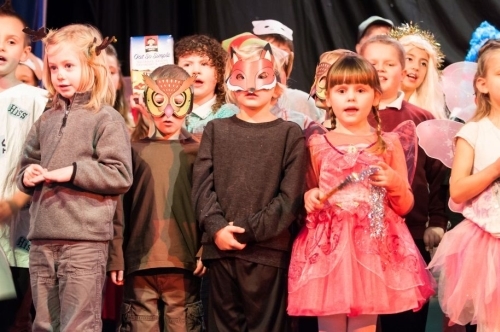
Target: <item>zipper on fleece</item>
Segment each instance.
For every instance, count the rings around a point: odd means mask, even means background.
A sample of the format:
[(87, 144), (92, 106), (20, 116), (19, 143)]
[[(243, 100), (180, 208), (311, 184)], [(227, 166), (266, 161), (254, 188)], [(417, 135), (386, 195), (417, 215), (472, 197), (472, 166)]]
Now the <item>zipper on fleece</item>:
[(67, 118), (69, 114), (70, 109), (72, 104), (72, 102), (71, 102), (66, 110), (65, 109), (65, 114), (62, 121), (62, 124), (59, 131), (59, 136), (63, 135), (62, 134), (62, 131), (65, 126), (66, 126)]

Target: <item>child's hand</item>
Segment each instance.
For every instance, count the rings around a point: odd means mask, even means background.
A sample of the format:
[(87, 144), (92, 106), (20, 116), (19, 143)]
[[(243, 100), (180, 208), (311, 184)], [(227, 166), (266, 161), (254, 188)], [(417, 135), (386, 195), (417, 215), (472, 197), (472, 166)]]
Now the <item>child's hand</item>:
[(214, 241), (217, 246), (220, 250), (241, 250), (245, 248), (246, 244), (239, 243), (234, 237), (234, 233), (244, 233), (245, 229), (241, 227), (235, 226), (231, 224), (226, 226), (217, 232), (214, 237)]
[(428, 227), (425, 231), (423, 237), (425, 248), (428, 251), (432, 250), (435, 247), (437, 247), (441, 240), (444, 235), (444, 229), (440, 227)]
[(121, 270), (119, 271), (112, 271), (111, 270), (110, 275), (112, 282), (116, 285), (122, 285), (124, 284), (123, 271)]
[(384, 162), (380, 161), (375, 165), (380, 169), (376, 173), (370, 176), (370, 183), (373, 185), (386, 188), (390, 191), (399, 187), (401, 179), (399, 175), (388, 165)]
[(14, 211), (12, 209), (11, 203), (10, 205), (7, 200), (3, 200), (1, 201), (0, 202), (0, 223), (8, 220), (7, 218), (13, 215)]
[(307, 191), (304, 195), (304, 200), (306, 211), (309, 213), (313, 211), (322, 209), (324, 204), (320, 202), (324, 198), (325, 194), (325, 193), (318, 188), (314, 188)]
[(142, 114), (147, 113), (147, 109), (145, 104), (144, 103), (143, 96), (140, 95), (140, 94), (134, 93), (136, 94), (132, 94), (129, 98), (129, 104), (131, 109), (135, 109)]
[(59, 183), (71, 181), (70, 180), (73, 174), (74, 166), (68, 166), (66, 167), (61, 168), (48, 172), (44, 172), (43, 176), (46, 182), (61, 182)]
[(29, 187), (33, 187), (39, 183), (43, 182), (44, 180), (43, 173), (47, 171), (47, 170), (37, 164), (30, 164), (26, 169), (24, 173), (23, 180), (23, 182), (24, 186)]
[(201, 277), (206, 273), (207, 269), (203, 264), (201, 259), (199, 258), (197, 258), (196, 268), (193, 273), (193, 275), (200, 277)]

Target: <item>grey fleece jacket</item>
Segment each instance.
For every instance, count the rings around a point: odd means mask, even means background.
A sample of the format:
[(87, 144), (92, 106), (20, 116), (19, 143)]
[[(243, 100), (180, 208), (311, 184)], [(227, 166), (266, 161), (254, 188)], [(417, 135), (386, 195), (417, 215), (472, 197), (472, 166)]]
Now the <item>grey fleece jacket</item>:
[[(110, 106), (104, 106), (97, 112), (83, 108), (89, 99), (90, 93), (76, 94), (69, 106), (62, 98), (40, 117), (35, 123), (28, 134), (20, 161), (20, 169), (17, 179), (18, 189), (33, 196), (30, 210), (31, 218), (28, 240), (106, 241), (111, 239), (113, 234), (112, 222), (119, 194), (125, 193), (132, 184), (132, 169), (130, 141), (126, 125), (120, 114)], [(23, 185), (24, 172), (30, 164), (38, 164), (50, 171), (68, 166), (74, 165), (73, 176), (69, 182), (61, 183), (42, 183), (30, 188)]]

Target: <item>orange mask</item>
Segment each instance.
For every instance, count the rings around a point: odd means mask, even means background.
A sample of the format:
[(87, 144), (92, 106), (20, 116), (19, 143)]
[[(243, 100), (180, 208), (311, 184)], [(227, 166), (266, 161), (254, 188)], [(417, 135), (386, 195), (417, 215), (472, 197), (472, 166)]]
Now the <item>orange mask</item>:
[(226, 82), (228, 89), (232, 91), (247, 91), (251, 93), (255, 91), (264, 89), (268, 90), (274, 88), (278, 82), (274, 70), (274, 58), (271, 51), (271, 47), (268, 43), (262, 51), (258, 60), (254, 61), (249, 61), (241, 59), (232, 48), (230, 49), (231, 59), (233, 66), (231, 73)]

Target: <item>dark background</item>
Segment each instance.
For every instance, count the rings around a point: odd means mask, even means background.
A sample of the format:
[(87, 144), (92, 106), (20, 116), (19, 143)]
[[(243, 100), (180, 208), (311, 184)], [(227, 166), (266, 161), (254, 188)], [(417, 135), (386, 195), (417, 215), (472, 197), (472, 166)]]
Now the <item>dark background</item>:
[(118, 41), (115, 45), (121, 58), (123, 73), (128, 76), (129, 68), (129, 37), (136, 36), (162, 34), (171, 34), (176, 41), (181, 37), (196, 33), (207, 34), (221, 40), (252, 29), (251, 20), (274, 19), (282, 22), (294, 31), (295, 59), (293, 75), (289, 83), (293, 87), (308, 91), (313, 79), (316, 64), (321, 53), (338, 48), (354, 49), (358, 24), (371, 15), (378, 15), (390, 19), (397, 25), (404, 22), (418, 23), (421, 27), (434, 33), (446, 56), (446, 64), (463, 60), (469, 48), (469, 41), (473, 31), (481, 22), (485, 20), (500, 29), (500, 0), (314, 0), (47, 0), (47, 28), (57, 28), (72, 23), (89, 23), (99, 28), (104, 36), (115, 35)]

